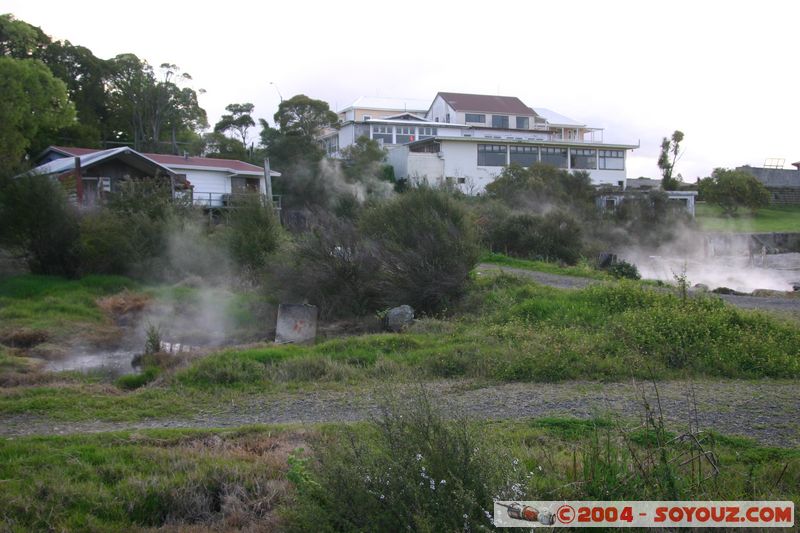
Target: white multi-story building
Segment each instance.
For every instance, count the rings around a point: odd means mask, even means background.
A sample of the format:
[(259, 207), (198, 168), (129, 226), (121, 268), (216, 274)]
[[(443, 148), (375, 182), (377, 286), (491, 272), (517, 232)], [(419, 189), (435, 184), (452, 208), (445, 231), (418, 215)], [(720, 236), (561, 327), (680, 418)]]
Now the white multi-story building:
[(361, 98), (340, 112), (341, 129), (327, 131), (322, 139), (331, 155), (335, 157), (362, 135), (378, 141), (388, 150), (387, 158), (399, 179), (426, 180), (432, 183), (447, 181), (459, 186), (465, 193), (479, 193), (500, 174), (505, 166), (514, 163), (526, 166), (539, 162), (568, 170), (581, 170), (589, 173), (594, 183), (625, 187), (627, 151), (635, 149), (637, 145), (604, 142), (602, 129), (594, 128), (544, 108), (531, 108), (515, 97), (439, 92), (425, 110), (421, 101), (378, 98)]

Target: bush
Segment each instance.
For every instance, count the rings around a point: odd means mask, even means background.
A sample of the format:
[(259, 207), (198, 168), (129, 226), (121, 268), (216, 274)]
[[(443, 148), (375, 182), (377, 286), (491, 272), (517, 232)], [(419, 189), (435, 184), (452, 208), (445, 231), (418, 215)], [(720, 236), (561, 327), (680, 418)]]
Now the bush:
[(60, 183), (44, 176), (30, 176), (10, 180), (0, 188), (0, 242), (24, 254), (32, 273), (58, 275), (73, 277), (78, 273), (79, 259), (79, 227), (77, 210), (69, 203), (64, 190)]
[(376, 283), (383, 308), (407, 303), (419, 312), (432, 313), (445, 309), (463, 294), (470, 272), (477, 262), (479, 250), (473, 224), (465, 208), (446, 192), (420, 187), (367, 210), (358, 224), (361, 234), (377, 243), (380, 253), (380, 270)]
[(321, 316), (325, 318), (368, 314), (380, 306), (375, 280), (380, 267), (376, 243), (360, 238), (356, 228), (351, 221), (322, 214), (317, 217), (317, 223), (312, 231), (300, 237), (298, 243), (291, 252), (289, 261), (276, 266), (276, 284), (282, 292), (284, 298), (299, 301), (307, 300), (319, 307)]
[(566, 213), (555, 211), (540, 217), (532, 214), (519, 214), (508, 216), (489, 229), (487, 236), (489, 246), (495, 250), (501, 250), (507, 254), (525, 258), (561, 261), (570, 264), (575, 264), (580, 257), (582, 250), (582, 231), (579, 222)]
[(766, 188), (757, 178), (747, 171), (717, 168), (712, 172), (712, 176), (699, 181), (699, 193), (703, 200), (718, 205), (727, 215), (734, 215), (739, 207), (745, 207), (754, 212), (760, 208), (768, 206), (770, 202), (770, 193)]
[(628, 279), (637, 280), (641, 279), (641, 276), (636, 265), (623, 261), (618, 261), (609, 266), (607, 270), (613, 276), (618, 279)]
[(252, 274), (263, 270), (266, 264), (268, 256), (278, 248), (281, 240), (281, 231), (280, 222), (272, 205), (263, 202), (260, 196), (254, 195), (245, 195), (236, 198), (231, 209), (227, 212), (227, 225), (228, 247), (235, 264), (244, 272)]
[(383, 410), (381, 418), (373, 425), (361, 431), (336, 430), (315, 447), (318, 451), (316, 462), (292, 461), (289, 477), (299, 491), (298, 505), (289, 515), (291, 529), (301, 531), (471, 531), (487, 529), (491, 526), (492, 496), (517, 497), (522, 495), (522, 484), (514, 485), (514, 491), (508, 489), (510, 468), (503, 469), (496, 455), (492, 455), (485, 442), (464, 422), (448, 422), (434, 406), (423, 390), (412, 399), (396, 400)]

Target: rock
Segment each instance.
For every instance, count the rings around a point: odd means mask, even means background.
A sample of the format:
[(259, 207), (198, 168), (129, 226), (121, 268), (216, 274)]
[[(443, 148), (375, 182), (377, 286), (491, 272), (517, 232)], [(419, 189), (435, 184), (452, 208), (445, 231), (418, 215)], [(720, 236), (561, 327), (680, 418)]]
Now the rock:
[(408, 305), (402, 305), (397, 307), (389, 309), (386, 313), (384, 319), (384, 327), (387, 331), (398, 332), (405, 330), (414, 322), (414, 309)]
[(712, 292), (718, 294), (728, 295), (747, 296), (750, 294), (742, 292), (726, 287), (718, 287), (711, 291)]
[(708, 292), (709, 290), (709, 286), (705, 284), (699, 283), (698, 283), (693, 286), (693, 288), (701, 292)]
[(618, 261), (617, 255), (609, 252), (603, 252), (598, 255), (597, 262), (598, 268), (603, 269), (610, 267)]
[(767, 289), (757, 289), (753, 291), (750, 295), (758, 297), (783, 297), (787, 295), (786, 291), (782, 291)]

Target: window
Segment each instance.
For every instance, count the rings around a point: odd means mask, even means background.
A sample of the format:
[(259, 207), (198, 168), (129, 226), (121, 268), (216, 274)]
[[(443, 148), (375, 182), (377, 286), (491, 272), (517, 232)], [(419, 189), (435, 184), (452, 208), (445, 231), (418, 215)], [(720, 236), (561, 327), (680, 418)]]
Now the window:
[(446, 123), (450, 123), (450, 115), (448, 112), (445, 117), (445, 121)]
[(418, 130), (419, 138), (422, 139), (429, 138), (437, 135), (437, 127), (419, 127)]
[(597, 151), (593, 149), (586, 149), (570, 148), (570, 165), (572, 169), (597, 169), (597, 164), (596, 159), (597, 155)]
[(504, 115), (492, 115), (492, 128), (509, 128), (509, 117)]
[(466, 178), (464, 177), (458, 177), (457, 179), (457, 183), (461, 185), (466, 184)]
[(466, 113), (465, 118), (465, 122), (470, 123), (480, 123), (484, 124), (486, 121), (485, 114), (476, 114)]
[(599, 169), (620, 170), (624, 170), (624, 150), (599, 150)]
[(519, 129), (525, 129), (525, 130), (529, 129), (529, 117), (516, 117), (516, 128)]
[(415, 141), (415, 128), (411, 127), (395, 126), (396, 138), (396, 144), (403, 144)]
[(567, 148), (545, 147), (541, 147), (541, 162), (558, 168), (567, 168)]
[(528, 167), (537, 162), (539, 157), (539, 151), (537, 146), (510, 146), (510, 162), (518, 164), (524, 167)]
[(477, 162), (478, 166), (505, 166), (506, 164), (507, 146), (501, 145), (479, 144), (478, 147), (478, 158)]
[(372, 139), (381, 141), (385, 144), (393, 144), (392, 126), (381, 126), (373, 125), (372, 128)]
[(364, 121), (367, 121), (372, 119), (371, 115), (364, 115), (363, 118)]

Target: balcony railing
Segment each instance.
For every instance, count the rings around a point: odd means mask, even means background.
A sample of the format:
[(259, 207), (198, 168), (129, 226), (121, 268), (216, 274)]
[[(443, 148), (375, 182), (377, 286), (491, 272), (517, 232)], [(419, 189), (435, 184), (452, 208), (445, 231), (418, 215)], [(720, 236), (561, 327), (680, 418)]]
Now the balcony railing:
[[(203, 192), (194, 191), (189, 193), (184, 193), (184, 198), (190, 199), (193, 205), (206, 208), (228, 208), (236, 205), (237, 200), (249, 199), (257, 196), (265, 206), (268, 199), (266, 195), (257, 193), (225, 193)], [(272, 195), (272, 205), (277, 210), (281, 209), (281, 195)]]

